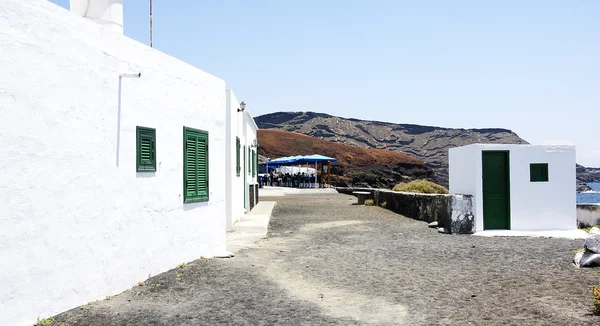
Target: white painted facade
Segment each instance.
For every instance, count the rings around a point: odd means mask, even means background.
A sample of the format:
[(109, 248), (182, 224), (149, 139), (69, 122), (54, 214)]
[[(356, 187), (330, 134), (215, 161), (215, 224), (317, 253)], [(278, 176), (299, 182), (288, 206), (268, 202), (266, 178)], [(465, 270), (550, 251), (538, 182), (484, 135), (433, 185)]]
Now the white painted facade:
[[(255, 165), (256, 170), (252, 171), (253, 163), (253, 158), (251, 154), (252, 152), (256, 153), (256, 159), (258, 156), (258, 145), (257, 132), (258, 128), (248, 109), (243, 112), (242, 129), (242, 135), (245, 140), (242, 144), (242, 152), (245, 146), (245, 152), (241, 155), (241, 159), (244, 160), (244, 153), (246, 156), (244, 163), (242, 163), (242, 171), (245, 176), (246, 191), (244, 197), (245, 204), (244, 205), (246, 211), (250, 211), (250, 192), (248, 188), (251, 185), (258, 185), (258, 164)], [(258, 199), (258, 191), (256, 191), (252, 200), (255, 204)]]
[[(512, 230), (524, 231), (541, 230), (571, 230), (576, 228), (575, 157), (575, 148), (571, 146), (511, 145), (485, 144), (475, 144), (466, 146), (449, 149), (449, 163), (450, 193), (474, 195), (475, 231), (483, 231), (483, 193), (482, 160), (482, 151), (509, 151), (510, 186), (510, 225)], [(530, 167), (530, 163), (548, 163), (548, 182), (530, 182)]]
[[(240, 111), (240, 102), (231, 89), (226, 89), (226, 95), (227, 121), (230, 121), (227, 126), (227, 145), (226, 149), (227, 157), (226, 162), (233, 162), (226, 167), (227, 183), (226, 192), (227, 202), (232, 204), (227, 205), (226, 218), (227, 231), (232, 231), (234, 224), (240, 220), (245, 213), (249, 211), (249, 186), (257, 184), (257, 178), (248, 171), (248, 164), (251, 163), (248, 159), (244, 160), (245, 153), (247, 157), (247, 148), (256, 151), (257, 137), (257, 127), (250, 113), (246, 110)], [(237, 172), (236, 163), (236, 149), (237, 151), (236, 139), (240, 139), (240, 173)]]
[[(232, 92), (227, 92), (223, 80), (120, 34), (109, 31), (108, 27), (57, 6), (45, 0), (4, 0), (0, 8), (0, 153), (0, 266), (0, 320), (7, 325), (30, 325), (39, 317), (46, 317), (122, 291), (153, 275), (171, 269), (180, 263), (224, 253), (229, 202), (233, 202), (231, 212), (236, 219), (243, 214), (243, 196), (238, 177), (231, 182), (235, 190), (228, 194), (226, 180), (232, 166), (235, 174), (235, 156), (230, 158), (233, 129), (249, 146), (256, 137), (256, 126), (248, 112), (231, 115), (237, 102)], [(183, 126), (207, 131), (209, 144), (209, 202), (183, 204)], [(136, 126), (156, 128), (156, 172), (136, 172)]]

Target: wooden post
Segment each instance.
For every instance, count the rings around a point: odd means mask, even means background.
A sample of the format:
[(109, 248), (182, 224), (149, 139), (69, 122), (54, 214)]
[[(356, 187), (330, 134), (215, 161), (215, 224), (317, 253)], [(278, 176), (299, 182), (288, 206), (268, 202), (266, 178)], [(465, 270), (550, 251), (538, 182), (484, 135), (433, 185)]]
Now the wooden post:
[(331, 185), (330, 179), (331, 169), (331, 162), (329, 161), (327, 161), (327, 167), (328, 165), (327, 173), (327, 177), (328, 183), (327, 181), (329, 188)]

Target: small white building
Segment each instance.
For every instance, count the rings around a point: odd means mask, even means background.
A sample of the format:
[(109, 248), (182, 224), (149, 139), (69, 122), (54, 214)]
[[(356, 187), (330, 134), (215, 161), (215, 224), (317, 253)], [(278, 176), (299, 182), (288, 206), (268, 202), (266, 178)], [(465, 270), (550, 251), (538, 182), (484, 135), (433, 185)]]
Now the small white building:
[(495, 229), (504, 229), (524, 231), (539, 230), (571, 230), (576, 228), (576, 181), (575, 170), (576, 166), (575, 148), (570, 146), (512, 145), (484, 144), (483, 143), (449, 149), (449, 193), (473, 195), (474, 201), (474, 210), (475, 219), (474, 232)]
[[(240, 105), (223, 80), (123, 35), (123, 0), (72, 0), (73, 12), (45, 0), (4, 0), (0, 6), (0, 264), (0, 323), (4, 325), (30, 325), (39, 317), (46, 317), (122, 291), (153, 275), (166, 271), (184, 262), (226, 253), (226, 230), (257, 201), (250, 194), (256, 183), (256, 125), (247, 110), (238, 112)], [(240, 178), (236, 173), (236, 165), (240, 167)]]

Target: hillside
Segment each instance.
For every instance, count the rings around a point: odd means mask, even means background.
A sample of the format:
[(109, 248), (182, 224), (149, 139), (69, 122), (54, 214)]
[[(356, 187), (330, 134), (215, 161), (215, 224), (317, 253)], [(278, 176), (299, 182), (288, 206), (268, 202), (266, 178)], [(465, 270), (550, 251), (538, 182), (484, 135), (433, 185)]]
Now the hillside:
[(592, 168), (583, 166), (578, 164), (576, 168), (577, 182), (577, 188), (578, 192), (586, 191), (592, 189), (586, 183), (600, 183), (600, 168)]
[(257, 132), (260, 146), (259, 155), (272, 158), (295, 155), (319, 154), (336, 158), (338, 162), (332, 167), (332, 173), (344, 175), (348, 181), (354, 184), (363, 183), (379, 187), (389, 187), (401, 181), (424, 178), (429, 178), (433, 177), (433, 171), (426, 166), (425, 162), (409, 155), (393, 151), (352, 146), (328, 141), (293, 132), (262, 129)]
[(511, 131), (504, 129), (456, 129), (406, 124), (400, 124), (344, 118), (313, 112), (277, 112), (256, 117), (255, 120), (260, 129), (275, 129), (300, 133), (328, 141), (355, 146), (388, 150), (408, 154), (426, 162), (428, 167), (432, 168), (435, 172), (436, 181), (448, 185), (448, 163), (447, 154), (449, 148), (476, 143), (493, 143), (526, 144), (527, 142)]

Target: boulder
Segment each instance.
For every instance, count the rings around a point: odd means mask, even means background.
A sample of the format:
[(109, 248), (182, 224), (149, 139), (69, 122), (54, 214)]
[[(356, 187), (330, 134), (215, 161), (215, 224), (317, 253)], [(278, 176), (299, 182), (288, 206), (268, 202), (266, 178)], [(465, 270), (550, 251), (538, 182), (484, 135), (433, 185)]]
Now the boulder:
[(584, 248), (588, 250), (589, 251), (596, 253), (600, 253), (600, 234), (590, 234), (585, 240), (584, 244)]
[(594, 227), (588, 232), (591, 234), (600, 235), (600, 228), (598, 227)]
[(588, 251), (584, 251), (586, 252), (580, 252), (575, 255), (574, 259), (574, 263), (576, 267), (589, 267), (600, 266), (600, 254)]
[(438, 222), (436, 221), (434, 221), (428, 224), (429, 229), (430, 228), (438, 228)]

